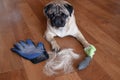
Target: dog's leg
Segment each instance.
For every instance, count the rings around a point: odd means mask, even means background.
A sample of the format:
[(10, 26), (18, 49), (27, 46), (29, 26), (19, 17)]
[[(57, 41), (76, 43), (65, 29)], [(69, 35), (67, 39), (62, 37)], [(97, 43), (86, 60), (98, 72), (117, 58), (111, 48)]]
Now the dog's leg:
[(45, 37), (47, 41), (51, 44), (52, 48), (53, 51), (58, 52), (60, 50), (60, 46), (59, 46), (54, 38), (55, 37), (49, 34), (45, 34)]
[(84, 48), (89, 46), (91, 44), (89, 43), (88, 42), (84, 37), (80, 31), (78, 32), (74, 35), (73, 36), (80, 42), (81, 42)]

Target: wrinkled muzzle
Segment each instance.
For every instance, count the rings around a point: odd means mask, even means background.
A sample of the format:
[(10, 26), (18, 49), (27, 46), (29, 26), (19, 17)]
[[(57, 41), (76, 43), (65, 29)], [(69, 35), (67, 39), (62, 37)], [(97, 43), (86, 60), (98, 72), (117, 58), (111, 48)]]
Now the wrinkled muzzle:
[(51, 19), (51, 24), (52, 26), (57, 28), (62, 27), (64, 27), (66, 22), (66, 19), (64, 18), (61, 17), (63, 16), (55, 16), (55, 17)]

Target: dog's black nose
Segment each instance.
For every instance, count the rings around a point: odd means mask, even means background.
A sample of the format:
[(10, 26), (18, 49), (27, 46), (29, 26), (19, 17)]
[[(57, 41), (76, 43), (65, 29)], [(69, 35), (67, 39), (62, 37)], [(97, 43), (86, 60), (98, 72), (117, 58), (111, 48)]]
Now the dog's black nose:
[(65, 21), (61, 16), (57, 16), (57, 18), (56, 16), (54, 20), (52, 20), (52, 26), (59, 27), (64, 27), (65, 23)]
[(53, 22), (57, 25), (61, 25), (63, 22), (60, 18), (56, 18), (55, 22)]
[(61, 26), (62, 27), (64, 23), (63, 18), (62, 20), (61, 16), (57, 16), (54, 21), (55, 25), (59, 27)]

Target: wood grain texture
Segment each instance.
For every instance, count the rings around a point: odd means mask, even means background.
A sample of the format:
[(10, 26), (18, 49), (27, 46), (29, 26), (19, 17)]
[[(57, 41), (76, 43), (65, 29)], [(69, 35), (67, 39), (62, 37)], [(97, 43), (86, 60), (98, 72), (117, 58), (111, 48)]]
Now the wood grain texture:
[[(42, 62), (38, 64), (33, 64), (27, 60), (26, 60), (22, 58), (10, 51), (10, 48), (12, 48), (14, 43), (20, 40), (32, 39), (35, 43), (36, 43), (40, 41), (44, 43), (47, 50), (47, 51), (51, 51), (50, 45), (43, 37), (44, 33), (46, 29), (46, 19), (43, 13), (43, 9), (45, 5), (46, 4), (52, 0), (0, 0), (0, 80), (119, 80), (120, 78), (120, 25), (120, 0), (68, 0), (73, 6), (75, 11), (76, 20), (80, 30), (86, 38), (91, 44), (95, 45), (97, 49), (96, 54), (89, 67), (84, 70), (80, 71), (76, 69), (73, 73), (67, 74), (63, 74), (49, 77), (44, 74), (42, 70), (46, 62)], [(81, 58), (77, 61), (75, 62), (74, 67), (75, 69), (77, 66), (77, 64), (82, 61), (82, 60), (85, 56), (82, 46), (77, 40), (71, 37), (60, 38), (56, 37), (57, 42), (59, 43), (62, 48), (73, 48), (75, 52), (81, 54)]]

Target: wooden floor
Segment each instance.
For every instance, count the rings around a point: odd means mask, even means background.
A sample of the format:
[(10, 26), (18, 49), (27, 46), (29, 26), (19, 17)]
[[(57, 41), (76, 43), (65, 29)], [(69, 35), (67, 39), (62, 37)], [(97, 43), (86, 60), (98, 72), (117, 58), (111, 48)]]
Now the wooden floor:
[[(69, 74), (65, 74), (54, 76), (49, 77), (44, 74), (42, 70), (44, 66), (45, 62), (44, 62), (37, 64), (33, 64), (27, 60), (24, 59), (9, 50), (12, 48), (14, 43), (20, 40), (32, 39), (35, 43), (39, 42), (40, 41), (44, 43), (47, 50), (48, 51), (50, 51), (50, 45), (43, 37), (46, 27), (46, 19), (44, 15), (43, 14), (43, 8), (45, 4), (52, 0), (0, 0), (0, 80), (120, 80), (120, 0), (67, 0), (74, 6), (76, 19), (79, 28), (89, 42), (96, 46), (97, 50), (93, 60), (88, 68), (79, 72), (77, 69), (73, 73)], [(82, 61), (82, 60), (85, 56), (82, 46), (78, 41), (73, 38), (69, 37), (66, 37), (62, 39), (60, 38), (56, 38), (57, 42), (59, 43), (62, 48), (73, 48), (77, 53), (81, 54), (81, 58), (77, 61), (75, 62), (74, 67), (76, 68), (78, 63)]]

